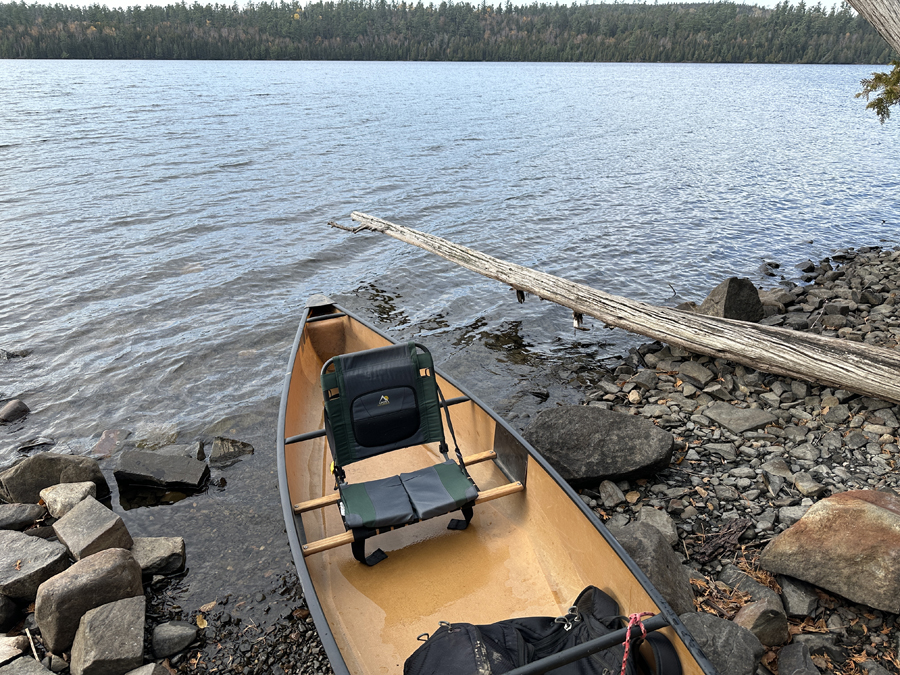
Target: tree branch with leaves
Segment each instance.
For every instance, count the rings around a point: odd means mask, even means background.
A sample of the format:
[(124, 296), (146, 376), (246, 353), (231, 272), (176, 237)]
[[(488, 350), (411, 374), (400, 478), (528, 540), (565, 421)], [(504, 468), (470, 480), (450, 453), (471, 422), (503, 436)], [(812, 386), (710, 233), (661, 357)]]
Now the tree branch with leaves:
[(875, 111), (882, 125), (890, 116), (890, 108), (900, 102), (900, 60), (893, 60), (889, 65), (894, 66), (889, 73), (873, 73), (871, 78), (865, 78), (860, 81), (863, 90), (856, 94), (856, 98), (865, 97), (868, 102), (866, 107)]

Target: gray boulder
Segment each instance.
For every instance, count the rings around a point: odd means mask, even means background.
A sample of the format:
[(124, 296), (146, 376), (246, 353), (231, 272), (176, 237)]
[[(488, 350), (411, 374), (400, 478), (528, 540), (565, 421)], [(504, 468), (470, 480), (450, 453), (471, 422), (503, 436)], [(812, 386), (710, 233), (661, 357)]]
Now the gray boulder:
[(14, 660), (10, 663), (0, 668), (0, 675), (52, 675), (50, 671), (43, 667), (40, 663), (30, 656), (25, 656)]
[(169, 671), (162, 665), (157, 663), (151, 663), (142, 666), (139, 668), (132, 670), (124, 675), (169, 675)]
[(779, 675), (820, 675), (820, 672), (811, 659), (809, 648), (805, 645), (801, 643), (793, 643), (782, 648), (778, 657), (778, 669)]
[(565, 480), (577, 488), (595, 486), (605, 479), (629, 479), (652, 474), (668, 466), (672, 456), (674, 437), (643, 417), (627, 415), (591, 406), (561, 406), (540, 412), (524, 433), (525, 438), (549, 461)]
[(72, 646), (70, 666), (72, 675), (120, 675), (143, 664), (145, 606), (146, 602), (143, 595), (108, 603), (88, 611), (82, 617)]
[(699, 645), (702, 651), (720, 673), (730, 675), (754, 675), (765, 650), (763, 646), (751, 632), (732, 622), (704, 612), (692, 612), (679, 617)]
[(0, 424), (3, 424), (12, 422), (22, 418), (30, 412), (30, 410), (24, 402), (18, 399), (14, 399), (6, 403), (0, 410)]
[(75, 483), (65, 483), (49, 487), (40, 491), (40, 495), (46, 505), (51, 516), (55, 518), (61, 518), (79, 503), (89, 496), (96, 499), (96, 485), (91, 481)]
[(215, 437), (210, 455), (210, 466), (221, 466), (228, 465), (236, 461), (241, 457), (245, 455), (251, 455), (255, 452), (253, 446), (247, 443), (223, 437)]
[(193, 642), (197, 635), (198, 630), (195, 625), (181, 621), (171, 621), (158, 625), (154, 630), (152, 636), (152, 647), (156, 658), (164, 658), (175, 654), (183, 650)]
[(635, 522), (623, 527), (609, 527), (610, 531), (662, 595), (675, 612), (679, 614), (694, 611), (693, 596), (689, 573), (660, 532), (650, 525)]
[(28, 600), (33, 599), (42, 583), (66, 569), (68, 565), (68, 555), (65, 547), (57, 542), (48, 541), (13, 530), (0, 531), (0, 594), (13, 598)]
[(733, 619), (734, 623), (747, 629), (757, 637), (764, 646), (776, 646), (784, 644), (789, 638), (788, 623), (781, 602), (771, 598), (767, 598), (744, 605)]
[(205, 463), (192, 458), (176, 455), (165, 455), (150, 451), (134, 450), (125, 450), (119, 456), (118, 465), (114, 472), (117, 482), (173, 488), (199, 489), (209, 475), (209, 469)]
[(20, 635), (15, 637), (0, 637), (0, 666), (5, 665), (22, 654), (29, 649), (29, 639), (24, 635)]
[(6, 502), (35, 503), (40, 500), (40, 491), (45, 488), (62, 483), (72, 483), (90, 481), (95, 484), (98, 496), (103, 497), (109, 494), (109, 487), (96, 460), (86, 457), (44, 452), (24, 459), (0, 474), (0, 495)]
[(0, 595), (0, 632), (8, 631), (19, 617), (19, 610), (17, 605), (8, 597), (4, 595)]
[(36, 521), (45, 516), (47, 512), (43, 507), (36, 504), (0, 504), (0, 529), (5, 530), (16, 530), (21, 531), (33, 526)]
[(772, 589), (762, 584), (743, 572), (734, 565), (726, 564), (723, 568), (719, 575), (719, 580), (734, 589), (749, 593), (753, 602), (769, 599), (778, 603), (777, 606), (781, 606), (782, 614), (784, 612), (780, 597), (778, 593)]
[(664, 511), (648, 507), (644, 507), (639, 511), (636, 522), (648, 525), (659, 531), (668, 545), (673, 546), (679, 542), (679, 538), (674, 520)]
[(77, 562), (64, 572), (44, 582), (38, 589), (35, 610), (35, 619), (40, 629), (44, 643), (49, 651), (57, 653), (67, 650), (72, 643), (81, 618), (89, 610), (117, 600), (143, 595), (141, 569), (129, 551), (122, 549), (107, 549)]
[(163, 575), (177, 573), (184, 569), (185, 561), (185, 543), (182, 537), (163, 537), (143, 538), (139, 537), (134, 539), (131, 551), (136, 561), (140, 564), (143, 574), (148, 575), (158, 574)]
[(713, 289), (697, 310), (700, 314), (750, 322), (757, 322), (764, 317), (764, 313), (758, 290), (750, 280), (746, 278), (731, 277), (725, 280)]
[(86, 497), (53, 525), (57, 538), (64, 544), (75, 559), (79, 560), (103, 550), (115, 548), (130, 549), (133, 541), (123, 521), (119, 516), (92, 497)]
[(803, 617), (812, 616), (818, 604), (818, 596), (814, 588), (804, 582), (784, 575), (778, 575), (777, 580), (782, 590), (781, 596), (787, 615), (793, 617)]

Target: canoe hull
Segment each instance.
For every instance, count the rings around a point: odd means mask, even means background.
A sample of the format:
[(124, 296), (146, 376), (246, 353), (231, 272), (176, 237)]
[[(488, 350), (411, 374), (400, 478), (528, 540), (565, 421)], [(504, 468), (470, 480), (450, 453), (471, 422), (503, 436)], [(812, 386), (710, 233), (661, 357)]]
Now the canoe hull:
[[(454, 429), (464, 457), (493, 450), (498, 458), (471, 466), (470, 472), (481, 492), (519, 480), (527, 486), (522, 492), (477, 505), (471, 526), (465, 531), (446, 530), (447, 516), (379, 535), (369, 541), (369, 549), (382, 548), (389, 558), (371, 569), (353, 560), (348, 545), (304, 556), (304, 545), (345, 532), (338, 509), (333, 505), (296, 515), (293, 505), (335, 493), (329, 469), (331, 457), (323, 437), (285, 446), (285, 438), (322, 428), (323, 418), (319, 378), (321, 363), (338, 354), (391, 344), (390, 340), (368, 324), (337, 307), (326, 303), (306, 309), (296, 338), (282, 396), (278, 434), (278, 468), (281, 497), (289, 539), (306, 600), (335, 673), (359, 675), (401, 673), (404, 660), (418, 647), (417, 635), (434, 632), (440, 621), (488, 623), (516, 616), (561, 615), (583, 587), (593, 583), (616, 598), (623, 614), (647, 611), (664, 614), (671, 625), (666, 631), (679, 653), (685, 673), (711, 675), (716, 672), (659, 593), (585, 504), (533, 448), (475, 398), (438, 370), (438, 383), (447, 399), (468, 396), (470, 400), (450, 407)], [(348, 467), (349, 481), (368, 480), (417, 469), (439, 460), (434, 447), (420, 446), (414, 449), (392, 452)]]

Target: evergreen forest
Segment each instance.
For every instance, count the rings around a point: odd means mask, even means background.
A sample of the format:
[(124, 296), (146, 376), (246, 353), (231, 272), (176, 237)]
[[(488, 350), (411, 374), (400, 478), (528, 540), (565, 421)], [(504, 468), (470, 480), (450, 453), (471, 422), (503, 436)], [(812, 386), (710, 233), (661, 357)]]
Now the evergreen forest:
[(874, 29), (845, 3), (840, 9), (782, 2), (772, 9), (729, 2), (685, 4), (545, 4), (488, 6), (442, 0), (439, 4), (391, 0), (318, 0), (307, 4), (263, 2), (238, 5), (182, 3), (114, 10), (97, 4), (87, 7), (0, 2), (0, 58), (150, 59), (407, 60), (639, 62), (821, 63), (885, 63), (896, 56)]

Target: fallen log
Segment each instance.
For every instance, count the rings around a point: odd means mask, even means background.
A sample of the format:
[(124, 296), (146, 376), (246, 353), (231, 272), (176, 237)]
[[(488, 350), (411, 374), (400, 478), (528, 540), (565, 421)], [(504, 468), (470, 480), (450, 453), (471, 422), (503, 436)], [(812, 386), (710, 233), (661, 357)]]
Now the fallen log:
[(850, 5), (868, 21), (890, 45), (894, 50), (900, 53), (900, 0), (849, 0)]
[(352, 229), (332, 222), (332, 226), (353, 232), (368, 230), (384, 234), (434, 253), (470, 270), (509, 285), (519, 293), (525, 292), (570, 308), (575, 315), (593, 316), (609, 326), (617, 327), (698, 353), (734, 361), (766, 372), (815, 382), (900, 404), (900, 355), (893, 350), (797, 331), (696, 314), (640, 302), (602, 292), (588, 286), (498, 259), (438, 237), (359, 212), (353, 212), (350, 217), (361, 225)]

